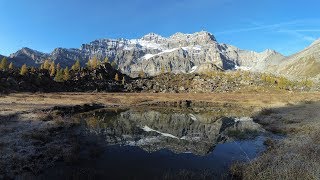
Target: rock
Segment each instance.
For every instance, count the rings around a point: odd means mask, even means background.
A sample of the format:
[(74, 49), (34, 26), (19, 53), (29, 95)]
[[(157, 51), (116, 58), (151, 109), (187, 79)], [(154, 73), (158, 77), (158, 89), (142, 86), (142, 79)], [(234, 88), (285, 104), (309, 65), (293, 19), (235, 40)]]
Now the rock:
[(145, 73), (149, 76), (159, 75), (161, 73), (171, 72), (175, 74), (196, 72), (200, 72), (219, 69), (230, 70), (237, 68), (248, 68), (253, 71), (263, 71), (270, 63), (277, 64), (279, 60), (284, 57), (278, 53), (269, 49), (260, 53), (250, 51), (242, 50), (233, 46), (218, 43), (214, 36), (208, 32), (202, 31), (190, 34), (177, 33), (168, 38), (152, 33), (146, 35), (139, 39), (119, 39), (115, 40), (111, 39), (101, 39), (93, 41), (87, 44), (83, 44), (79, 49), (74, 49), (56, 48), (52, 53), (42, 53), (28, 48), (24, 48), (9, 56), (9, 61), (13, 61), (15, 65), (20, 66), (25, 63), (32, 66), (41, 64), (46, 59), (51, 59), (57, 64), (59, 62), (62, 67), (74, 64), (76, 60), (80, 60), (81, 65), (84, 66), (87, 61), (95, 56), (102, 60), (107, 57), (112, 61), (116, 62), (121, 72), (136, 78), (142, 70)]

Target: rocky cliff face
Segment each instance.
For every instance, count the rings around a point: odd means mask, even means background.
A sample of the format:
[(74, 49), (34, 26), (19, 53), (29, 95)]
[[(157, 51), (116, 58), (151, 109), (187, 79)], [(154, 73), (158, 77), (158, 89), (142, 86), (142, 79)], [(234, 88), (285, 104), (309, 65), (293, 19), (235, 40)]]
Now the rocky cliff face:
[(115, 61), (122, 72), (135, 77), (142, 71), (151, 76), (157, 75), (162, 72), (187, 73), (198, 71), (214, 70), (212, 68), (218, 67), (226, 70), (240, 68), (249, 69), (255, 71), (261, 71), (270, 63), (276, 62), (284, 57), (275, 51), (269, 50), (259, 53), (251, 51), (242, 50), (233, 46), (218, 43), (214, 36), (207, 32), (203, 31), (192, 34), (177, 33), (167, 38), (161, 36), (153, 33), (148, 34), (139, 39), (101, 39), (93, 41), (87, 44), (83, 44), (79, 49), (73, 49), (57, 48), (52, 53), (47, 54), (25, 48), (11, 55), (10, 58), (18, 65), (25, 63), (32, 65), (38, 64), (42, 62), (46, 59), (50, 59), (64, 66), (71, 66), (78, 58), (83, 66), (88, 59), (96, 56), (101, 59), (108, 57), (111, 61)]

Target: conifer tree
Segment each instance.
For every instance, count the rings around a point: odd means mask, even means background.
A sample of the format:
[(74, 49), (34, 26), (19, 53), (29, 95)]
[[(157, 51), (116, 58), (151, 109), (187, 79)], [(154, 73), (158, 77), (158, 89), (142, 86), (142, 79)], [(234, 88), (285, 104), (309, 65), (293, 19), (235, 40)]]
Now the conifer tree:
[(119, 81), (119, 77), (118, 73), (116, 73), (114, 79), (115, 81)]
[(164, 74), (165, 72), (165, 68), (162, 64), (161, 66), (161, 74)]
[(80, 62), (81, 61), (77, 60), (74, 65), (73, 65), (71, 69), (74, 71), (80, 71), (81, 65), (80, 66)]
[(125, 76), (123, 76), (122, 81), (122, 85), (126, 84), (125, 83)]
[(12, 62), (9, 64), (9, 70), (13, 70), (14, 68), (14, 66)]
[(30, 71), (32, 72), (30, 73), (35, 73), (36, 69), (35, 71), (35, 67), (32, 66)]
[(28, 71), (27, 66), (25, 63), (24, 66), (23, 64), (20, 71), (20, 75), (24, 76)]
[(61, 69), (60, 63), (59, 62), (56, 66), (56, 71), (60, 71)]
[(50, 64), (49, 60), (45, 60), (43, 64), (43, 69), (49, 70), (50, 66)]
[(52, 61), (49, 68), (50, 74), (50, 75), (52, 78), (55, 74), (55, 63), (53, 62)]
[(105, 56), (104, 63), (109, 63), (109, 59), (110, 58), (106, 57)]
[(70, 78), (69, 70), (67, 66), (64, 70), (63, 76), (63, 80), (68, 81)]
[(114, 60), (111, 64), (112, 67), (115, 68), (116, 68), (117, 65), (115, 61)]
[(64, 78), (63, 71), (62, 69), (58, 70), (57, 70), (54, 80), (57, 82), (63, 82)]
[(8, 69), (8, 63), (6, 58), (4, 57), (1, 61), (0, 66), (0, 70), (4, 70), (4, 71)]

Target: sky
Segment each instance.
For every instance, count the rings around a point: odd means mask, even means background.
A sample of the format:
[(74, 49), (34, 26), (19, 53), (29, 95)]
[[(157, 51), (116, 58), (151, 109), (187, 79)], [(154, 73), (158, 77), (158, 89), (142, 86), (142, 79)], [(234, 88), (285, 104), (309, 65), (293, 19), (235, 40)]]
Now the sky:
[(252, 50), (260, 52), (266, 49), (273, 49), (285, 55), (290, 55), (299, 51), (311, 44), (315, 40), (320, 38), (320, 14), (319, 10), (320, 0), (190, 0), (63, 0), (0, 0), (0, 54), (7, 55), (15, 52), (23, 47), (27, 47), (49, 53), (56, 47), (73, 48), (79, 48), (82, 44), (90, 42), (96, 39), (107, 38), (140, 38), (149, 32), (153, 32), (167, 37), (177, 32), (192, 33), (203, 30), (211, 32), (219, 42), (233, 45), (243, 49)]

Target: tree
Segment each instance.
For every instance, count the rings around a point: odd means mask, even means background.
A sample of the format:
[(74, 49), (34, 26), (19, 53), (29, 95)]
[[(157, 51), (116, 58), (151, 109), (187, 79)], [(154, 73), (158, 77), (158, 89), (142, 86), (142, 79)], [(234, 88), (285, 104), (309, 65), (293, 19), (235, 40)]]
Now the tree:
[(111, 64), (112, 67), (116, 69), (117, 64), (116, 63), (114, 60)]
[(50, 74), (50, 75), (52, 78), (55, 74), (55, 63), (53, 62), (52, 61), (49, 68)]
[(8, 63), (6, 58), (4, 57), (1, 61), (0, 66), (0, 70), (4, 70), (4, 71), (8, 69)]
[(142, 78), (146, 77), (145, 76), (145, 74), (143, 70), (142, 69), (139, 73), (139, 77)]
[(50, 61), (49, 60), (45, 60), (43, 64), (43, 69), (49, 70), (50, 68)]
[(105, 56), (104, 63), (110, 63), (109, 60), (109, 59), (110, 58), (106, 57)]
[(32, 66), (30, 71), (32, 72), (30, 73), (35, 73), (36, 69), (35, 71), (35, 67)]
[(119, 81), (119, 77), (118, 73), (116, 73), (114, 79), (115, 81)]
[(162, 64), (161, 66), (161, 74), (164, 74), (165, 72), (165, 68)]
[(67, 66), (64, 70), (63, 79), (64, 80), (66, 81), (70, 79), (70, 76), (68, 67)]
[(57, 82), (63, 82), (64, 78), (63, 71), (62, 69), (58, 70), (57, 70), (54, 80)]
[(88, 61), (90, 61), (90, 65), (91, 69), (96, 69), (98, 67), (99, 63), (99, 61), (97, 57), (95, 55), (93, 58)]
[(24, 76), (28, 71), (27, 66), (25, 63), (24, 66), (23, 64), (20, 71), (20, 75)]
[(73, 71), (80, 71), (81, 65), (80, 66), (80, 62), (78, 59), (71, 68)]
[(61, 69), (60, 63), (59, 62), (56, 66), (56, 71), (60, 71)]
[(126, 84), (125, 83), (125, 76), (123, 76), (122, 81), (122, 85)]
[(14, 68), (14, 66), (12, 62), (9, 64), (9, 70), (13, 70)]

